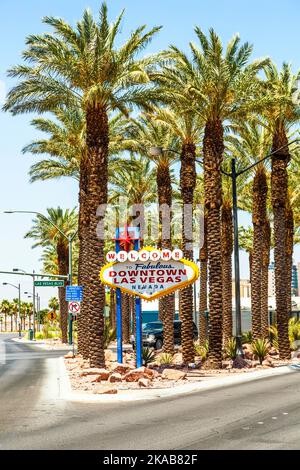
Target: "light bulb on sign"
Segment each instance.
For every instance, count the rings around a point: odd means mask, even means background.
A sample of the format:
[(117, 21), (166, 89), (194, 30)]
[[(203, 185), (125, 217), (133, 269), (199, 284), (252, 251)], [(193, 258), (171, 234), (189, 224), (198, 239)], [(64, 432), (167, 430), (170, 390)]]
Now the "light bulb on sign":
[(160, 258), (161, 254), (159, 250), (154, 250), (150, 251), (150, 260), (153, 261), (158, 261)]
[(174, 249), (172, 252), (172, 259), (175, 261), (179, 261), (182, 257), (183, 259), (183, 254), (182, 250), (178, 249)]
[(117, 253), (117, 259), (119, 262), (123, 262), (127, 261), (128, 257), (128, 253), (127, 252), (122, 250)]
[(141, 261), (145, 261), (149, 260), (149, 256), (151, 260), (151, 256), (149, 252), (150, 251), (145, 250), (141, 250), (139, 253), (139, 260)]

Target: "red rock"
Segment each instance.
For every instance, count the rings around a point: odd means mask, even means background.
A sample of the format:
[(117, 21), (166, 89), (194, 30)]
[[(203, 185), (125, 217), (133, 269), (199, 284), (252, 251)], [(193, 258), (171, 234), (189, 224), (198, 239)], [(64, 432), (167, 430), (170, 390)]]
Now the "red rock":
[(232, 368), (237, 369), (250, 368), (251, 366), (248, 361), (244, 359), (240, 356), (238, 356), (233, 360), (232, 367)]
[(63, 357), (68, 358), (73, 358), (74, 356), (72, 351), (70, 351)]
[(262, 363), (263, 366), (272, 367), (274, 367), (274, 364), (272, 360), (270, 359), (265, 359)]
[(186, 372), (174, 369), (169, 369), (165, 368), (161, 376), (164, 379), (173, 380), (177, 381), (178, 380), (184, 379), (186, 376)]
[(101, 390), (101, 389), (96, 391), (97, 394), (117, 394), (118, 392), (118, 390), (113, 388), (111, 389), (107, 389)]
[(140, 378), (138, 381), (138, 385), (141, 387), (149, 387), (150, 383), (150, 380), (146, 378)]
[(122, 375), (119, 373), (113, 373), (109, 376), (108, 381), (111, 383), (117, 382), (121, 382), (122, 380)]
[(143, 366), (143, 367), (138, 368), (130, 371), (124, 377), (127, 382), (136, 382), (141, 378), (145, 378), (152, 379), (152, 378), (154, 375), (152, 370), (147, 368)]
[(105, 369), (99, 368), (90, 368), (83, 370), (80, 374), (80, 376), (95, 375), (97, 375), (96, 374), (100, 376), (100, 380), (107, 380), (110, 374), (110, 372)]
[(125, 374), (130, 371), (135, 369), (135, 367), (129, 364), (122, 364), (118, 363), (114, 365), (112, 369), (113, 371), (114, 372), (122, 374)]

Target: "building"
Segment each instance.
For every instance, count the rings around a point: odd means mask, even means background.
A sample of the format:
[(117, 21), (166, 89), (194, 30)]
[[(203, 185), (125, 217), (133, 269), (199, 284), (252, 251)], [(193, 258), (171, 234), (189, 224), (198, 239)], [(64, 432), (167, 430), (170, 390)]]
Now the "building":
[[(241, 298), (250, 298), (251, 296), (251, 285), (249, 280), (245, 279), (241, 279), (240, 282), (240, 294)], [(235, 282), (233, 279), (232, 284), (232, 296), (235, 297)]]
[[(300, 275), (300, 263), (297, 263), (297, 267), (294, 263), (292, 269), (292, 282), (291, 287), (292, 295), (295, 296), (299, 296), (300, 294), (300, 287), (299, 283)], [(268, 275), (268, 296), (271, 297), (275, 297), (275, 263), (271, 262), (269, 266)]]

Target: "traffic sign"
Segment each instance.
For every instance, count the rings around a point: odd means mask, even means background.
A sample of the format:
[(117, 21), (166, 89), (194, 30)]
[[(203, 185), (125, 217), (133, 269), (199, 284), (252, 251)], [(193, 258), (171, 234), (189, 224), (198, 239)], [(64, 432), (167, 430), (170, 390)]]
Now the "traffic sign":
[(53, 312), (49, 312), (48, 315), (48, 319), (51, 321), (56, 320), (56, 316), (57, 317), (55, 312), (51, 311)]
[(45, 281), (39, 280), (35, 280), (34, 283), (35, 287), (63, 287), (64, 285), (64, 281), (62, 280), (49, 280)]
[(68, 311), (73, 315), (77, 315), (80, 311), (80, 302), (76, 301), (70, 301), (68, 305)]
[(66, 301), (79, 301), (79, 302), (83, 300), (83, 287), (81, 286), (66, 286)]

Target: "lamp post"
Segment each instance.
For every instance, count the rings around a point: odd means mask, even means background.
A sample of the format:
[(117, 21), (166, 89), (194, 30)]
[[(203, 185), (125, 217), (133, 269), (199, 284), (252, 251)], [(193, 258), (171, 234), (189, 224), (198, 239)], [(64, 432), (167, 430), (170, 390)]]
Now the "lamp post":
[(18, 289), (18, 313), (17, 326), (19, 334), (19, 338), (21, 338), (21, 288), (20, 283), (17, 285), (12, 284), (7, 282), (3, 282), (3, 285), (8, 285)]
[(39, 315), (40, 309), (40, 298), (39, 294), (36, 294), (32, 292), (26, 291), (23, 293), (28, 295), (28, 297), (33, 297), (33, 302), (37, 301), (36, 302), (35, 311), (37, 316), (38, 324), (38, 331), (40, 331), (39, 327), (40, 321)]
[[(68, 241), (68, 251), (69, 255), (68, 266), (68, 285), (72, 285), (73, 274), (72, 271), (72, 244), (74, 239), (78, 232), (78, 228), (72, 235), (67, 235), (55, 224), (43, 214), (39, 212), (35, 211), (20, 211), (13, 210), (9, 211), (5, 211), (3, 212), (7, 214), (20, 213), (33, 214), (37, 215), (41, 217), (54, 227), (55, 227), (58, 232)], [(68, 321), (69, 325), (69, 344), (71, 345), (73, 342), (73, 336), (72, 332), (73, 326), (70, 314), (69, 317)]]
[(242, 330), (241, 313), (240, 290), (240, 273), (239, 250), (238, 217), (237, 192), (237, 178), (271, 157), (282, 150), (294, 143), (299, 142), (299, 139), (296, 139), (268, 154), (263, 158), (239, 171), (236, 170), (236, 159), (232, 157), (231, 164), (231, 174), (221, 169), (221, 172), (232, 179), (232, 205), (233, 217), (234, 239), (234, 261), (235, 283), (235, 307), (236, 329), (235, 335), (236, 339), (237, 353), (239, 356), (243, 356), (242, 341)]
[[(280, 151), (293, 144), (300, 141), (300, 139), (294, 139), (294, 140), (270, 153), (258, 161), (239, 171), (236, 170), (236, 159), (232, 157), (231, 164), (231, 172), (229, 173), (221, 169), (221, 172), (232, 179), (232, 205), (233, 217), (234, 239), (234, 262), (235, 284), (235, 316), (236, 322), (235, 335), (236, 339), (237, 353), (239, 356), (243, 356), (242, 341), (241, 305), (240, 298), (240, 273), (239, 250), (238, 227), (238, 218), (237, 195), (237, 178), (243, 174), (271, 157)], [(172, 149), (164, 149), (161, 147), (151, 147), (148, 153), (152, 156), (159, 156), (165, 151), (171, 151), (178, 154), (178, 152)], [(203, 164), (203, 160), (196, 159), (197, 163)]]

